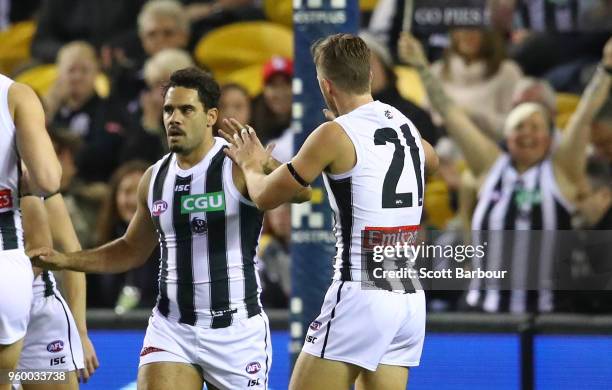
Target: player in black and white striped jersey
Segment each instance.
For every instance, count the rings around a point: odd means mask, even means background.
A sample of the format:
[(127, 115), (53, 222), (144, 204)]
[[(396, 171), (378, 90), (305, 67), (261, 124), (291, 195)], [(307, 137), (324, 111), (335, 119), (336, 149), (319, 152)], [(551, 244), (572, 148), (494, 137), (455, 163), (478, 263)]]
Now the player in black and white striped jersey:
[[(137, 211), (124, 236), (96, 249), (64, 255), (44, 248), (32, 253), (40, 256), (41, 265), (52, 268), (64, 268), (89, 272), (122, 272), (140, 265), (148, 258), (155, 245), (159, 243), (161, 251), (158, 303), (149, 322), (141, 354), (138, 384), (140, 389), (165, 389), (180, 382), (182, 389), (201, 389), (204, 381), (213, 389), (266, 388), (271, 359), (269, 327), (259, 299), (260, 287), (255, 268), (255, 257), (262, 219), (261, 211), (250, 201), (242, 173), (225, 155), (226, 141), (212, 136), (212, 129), (218, 114), (219, 87), (210, 75), (194, 68), (174, 72), (164, 93), (164, 123), (171, 152), (146, 171), (139, 185)], [(299, 193), (296, 201), (310, 199), (310, 188)], [(269, 159), (266, 164), (269, 171), (279, 164)]]
[[(42, 106), (33, 90), (28, 86), (15, 82), (4, 75), (0, 75), (0, 369), (14, 370), (18, 360), (27, 326), (32, 298), (32, 288), (33, 274), (31, 264), (24, 252), (23, 233), (19, 203), (20, 190), (19, 185), (21, 165), (21, 160), (30, 172), (35, 192), (42, 196), (52, 194), (59, 189), (61, 169), (49, 137), (46, 131)], [(8, 389), (11, 385), (0, 385), (0, 389)]]

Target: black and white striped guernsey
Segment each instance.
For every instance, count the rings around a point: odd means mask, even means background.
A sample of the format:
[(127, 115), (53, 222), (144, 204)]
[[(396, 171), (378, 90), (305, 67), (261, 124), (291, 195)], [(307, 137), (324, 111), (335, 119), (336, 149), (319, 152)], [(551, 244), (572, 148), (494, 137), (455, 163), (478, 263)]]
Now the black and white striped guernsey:
[(216, 328), (228, 327), (234, 320), (250, 317), (260, 313), (262, 309), (259, 297), (261, 289), (256, 269), (256, 249), (262, 225), (263, 215), (252, 202), (243, 197), (233, 183), (232, 174), (232, 161), (222, 152), (227, 143), (220, 138), (215, 138), (215, 143), (204, 159), (188, 170), (180, 169), (174, 154), (167, 155), (154, 165), (148, 195), (148, 206), (159, 237), (161, 255), (157, 309), (164, 316), (185, 324)]
[[(509, 294), (500, 294), (499, 286), (495, 280), (487, 280), (486, 286), (478, 279), (473, 279), (467, 298), (470, 305), (481, 304), (486, 311), (494, 312), (499, 311), (524, 312), (528, 310), (526, 286), (538, 286), (538, 294), (535, 310), (546, 312), (553, 310), (554, 305), (551, 282), (559, 249), (556, 231), (571, 229), (571, 216), (574, 206), (562, 195), (555, 178), (552, 162), (549, 157), (520, 175), (513, 166), (509, 154), (504, 154), (496, 162), (491, 169), (480, 191), (472, 222), (473, 238), (479, 243), (487, 242), (487, 249), (483, 264), (490, 270), (504, 269), (509, 271), (512, 286), (517, 286)], [(483, 295), (478, 290), (484, 287), (486, 291)], [(502, 299), (504, 295), (509, 299)]]
[(23, 240), (23, 234), (19, 204), (20, 159), (16, 144), (16, 137), (15, 126), (9, 110), (8, 99), (8, 93), (13, 81), (5, 76), (0, 74), (0, 250), (5, 250), (24, 249)]

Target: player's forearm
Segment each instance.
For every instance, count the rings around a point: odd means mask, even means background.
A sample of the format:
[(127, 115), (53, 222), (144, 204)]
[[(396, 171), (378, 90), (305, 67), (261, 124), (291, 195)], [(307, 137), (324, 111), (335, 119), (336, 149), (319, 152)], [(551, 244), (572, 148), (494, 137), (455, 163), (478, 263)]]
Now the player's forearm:
[[(302, 203), (310, 200), (312, 196), (312, 188), (313, 187), (309, 186), (302, 189), (289, 200), (292, 203)], [(283, 165), (284, 164), (277, 160), (272, 157), (270, 157), (264, 167), (264, 174), (268, 175)]]
[(22, 223), (25, 237), (26, 249), (28, 251), (35, 248), (52, 246), (52, 235), (49, 226), (47, 212), (46, 212), (42, 198), (30, 195), (31, 196), (25, 196), (20, 199), (20, 206), (22, 213)]
[(50, 224), (54, 247), (63, 252), (73, 252), (81, 250), (81, 246), (73, 226), (70, 216), (63, 198), (59, 193), (46, 199), (44, 203), (49, 218)]
[[(270, 190), (270, 186), (267, 185), (268, 176), (262, 172), (255, 169), (246, 168), (244, 171), (245, 179), (248, 193), (252, 201), (256, 204), (259, 209), (264, 210), (270, 209), (275, 207), (270, 207), (270, 202), (273, 201), (274, 196)], [(283, 203), (281, 201), (277, 204)]]
[(74, 271), (98, 273), (121, 273), (137, 267), (145, 262), (149, 254), (143, 251), (139, 251), (128, 244), (126, 240), (122, 237), (97, 248), (65, 254), (66, 258), (66, 269)]
[(62, 281), (63, 292), (75, 320), (79, 333), (83, 334), (87, 332), (86, 317), (86, 281), (85, 274), (81, 272), (68, 271), (64, 271)]

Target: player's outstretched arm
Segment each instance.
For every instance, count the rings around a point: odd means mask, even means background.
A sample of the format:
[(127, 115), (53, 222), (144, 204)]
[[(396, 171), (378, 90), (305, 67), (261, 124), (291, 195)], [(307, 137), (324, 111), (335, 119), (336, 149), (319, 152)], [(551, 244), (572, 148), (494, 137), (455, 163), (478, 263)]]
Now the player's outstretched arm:
[(333, 162), (339, 152), (339, 148), (329, 148), (328, 145), (337, 145), (339, 137), (346, 136), (340, 125), (334, 122), (327, 122), (317, 128), (306, 140), (304, 144), (291, 162), (275, 170), (266, 176), (263, 167), (266, 156), (257, 145), (258, 141), (255, 131), (245, 129), (234, 135), (234, 143), (226, 150), (226, 154), (243, 170), (249, 194), (258, 207), (265, 210), (275, 208), (283, 203), (287, 203), (319, 176), (323, 170)]
[(61, 175), (61, 167), (45, 127), (45, 118), (42, 106), (37, 96), (31, 88), (21, 83), (14, 83), (10, 86), (8, 97), (10, 110), (12, 114), (16, 129), (17, 148), (21, 157), (29, 171), (31, 179), (31, 192), (41, 195), (51, 194), (59, 190)]
[(425, 88), (432, 106), (444, 119), (446, 128), (451, 136), (458, 144), (462, 150), (469, 167), (477, 177), (486, 173), (493, 165), (501, 153), (501, 149), (474, 124), (465, 112), (454, 103), (445, 93), (439, 81), (429, 70), (429, 65), (419, 41), (411, 35), (403, 32), (398, 43), (398, 53), (402, 61), (413, 66), (418, 73)]
[(66, 254), (57, 252), (47, 248), (39, 248), (29, 252), (34, 265), (49, 269), (65, 269), (84, 272), (109, 273), (121, 273), (144, 264), (149, 257), (157, 242), (156, 232), (147, 205), (147, 195), (152, 168), (149, 168), (140, 181), (138, 189), (138, 204), (136, 213), (129, 225), (125, 234), (120, 238), (97, 248)]

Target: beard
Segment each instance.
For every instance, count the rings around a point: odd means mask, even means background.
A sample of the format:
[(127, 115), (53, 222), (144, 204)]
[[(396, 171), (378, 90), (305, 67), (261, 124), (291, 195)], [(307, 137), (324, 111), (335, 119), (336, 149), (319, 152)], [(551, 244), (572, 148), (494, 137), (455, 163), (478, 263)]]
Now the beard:
[(174, 153), (181, 154), (185, 153), (186, 149), (183, 145), (174, 144), (169, 146), (169, 150)]

